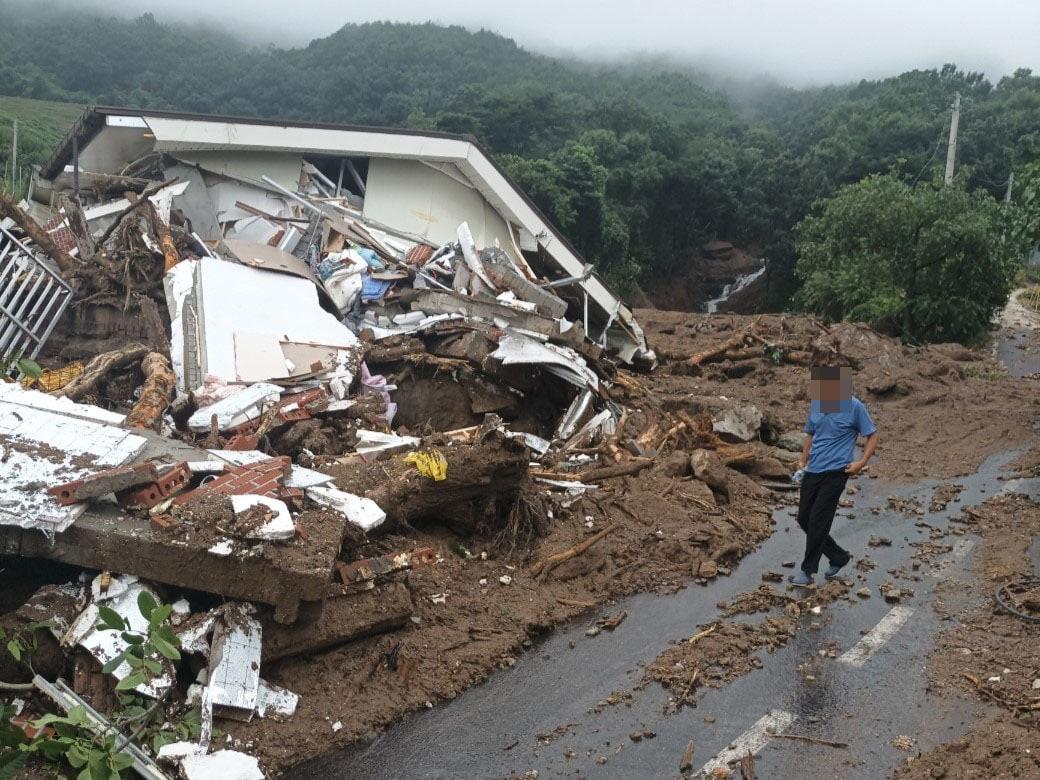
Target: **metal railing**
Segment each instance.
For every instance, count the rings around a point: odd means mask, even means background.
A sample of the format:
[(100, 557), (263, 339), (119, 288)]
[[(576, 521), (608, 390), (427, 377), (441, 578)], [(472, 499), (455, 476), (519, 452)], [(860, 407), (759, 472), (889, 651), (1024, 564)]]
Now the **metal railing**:
[(36, 358), (71, 299), (71, 288), (62, 278), (51, 261), (33, 250), (4, 228), (0, 227), (0, 365), (7, 366), (17, 372), (17, 361), (22, 358)]

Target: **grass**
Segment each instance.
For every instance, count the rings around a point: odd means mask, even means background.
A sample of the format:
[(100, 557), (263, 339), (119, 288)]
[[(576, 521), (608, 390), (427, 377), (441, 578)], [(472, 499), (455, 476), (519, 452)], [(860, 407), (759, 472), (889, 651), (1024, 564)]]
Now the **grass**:
[[(0, 96), (0, 188), (18, 195), (24, 193), (31, 165), (41, 163), (47, 160), (64, 137), (68, 129), (82, 113), (84, 107), (78, 104), (36, 100), (25, 98)], [(18, 171), (14, 176), (10, 170), (14, 119), (18, 120)]]

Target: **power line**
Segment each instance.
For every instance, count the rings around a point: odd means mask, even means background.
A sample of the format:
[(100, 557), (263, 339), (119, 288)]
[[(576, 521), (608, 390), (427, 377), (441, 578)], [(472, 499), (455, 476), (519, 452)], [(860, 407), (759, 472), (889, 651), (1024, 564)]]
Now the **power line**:
[(947, 133), (947, 128), (945, 122), (941, 129), (933, 152), (912, 182), (911, 187), (915, 186), (923, 173), (934, 160), (942, 145), (943, 140)]

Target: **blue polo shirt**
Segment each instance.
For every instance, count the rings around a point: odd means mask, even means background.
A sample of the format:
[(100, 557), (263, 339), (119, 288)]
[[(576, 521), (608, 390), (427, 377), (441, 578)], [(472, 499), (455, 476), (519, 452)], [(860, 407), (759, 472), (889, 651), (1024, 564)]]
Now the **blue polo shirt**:
[(869, 436), (876, 432), (876, 427), (865, 405), (853, 395), (849, 400), (841, 401), (839, 411), (824, 413), (820, 410), (820, 401), (812, 400), (804, 431), (813, 436), (807, 469), (811, 474), (842, 469), (853, 460), (854, 447), (858, 436)]

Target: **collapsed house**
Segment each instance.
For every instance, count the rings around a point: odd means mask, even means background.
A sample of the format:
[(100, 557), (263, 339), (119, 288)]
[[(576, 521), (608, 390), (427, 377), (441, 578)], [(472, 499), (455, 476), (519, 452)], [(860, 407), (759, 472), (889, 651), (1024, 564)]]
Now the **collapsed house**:
[[(612, 439), (624, 414), (606, 393), (618, 362), (651, 368), (656, 360), (632, 314), (473, 139), (425, 132), (276, 122), (113, 108), (88, 109), (51, 160), (35, 172), (28, 198), (18, 206), (0, 200), (0, 428), (0, 551), (74, 565), (86, 570), (78, 582), (43, 588), (32, 600), (68, 618), (50, 628), (55, 642), (95, 665), (91, 686), (49, 693), (62, 706), (84, 703), (101, 710), (97, 670), (126, 647), (96, 628), (99, 607), (108, 606), (132, 623), (140, 592), (175, 599), (174, 626), (197, 681), (186, 695), (203, 709), (204, 730), (199, 742), (165, 750), (186, 776), (203, 776), (231, 757), (206, 751), (213, 717), (291, 717), (296, 698), (260, 679), (261, 664), (399, 628), (412, 614), (408, 593), (389, 574), (438, 561), (435, 550), (415, 549), (369, 559), (355, 555), (366, 536), (432, 519), (511, 543), (531, 541), (550, 514), (522, 499), (532, 461), (578, 470), (595, 462), (597, 445), (623, 459)], [(564, 502), (592, 487), (580, 481), (540, 479), (539, 489)], [(155, 698), (174, 683), (173, 669), (134, 688)], [(142, 752), (140, 773), (160, 777), (162, 771)], [(48, 370), (27, 375), (24, 358), (37, 358)]]

